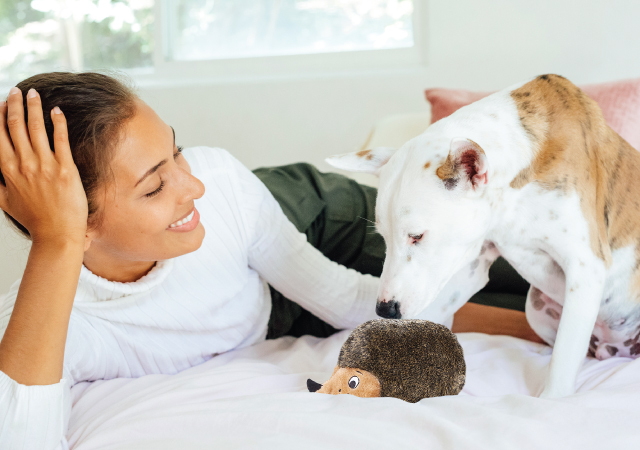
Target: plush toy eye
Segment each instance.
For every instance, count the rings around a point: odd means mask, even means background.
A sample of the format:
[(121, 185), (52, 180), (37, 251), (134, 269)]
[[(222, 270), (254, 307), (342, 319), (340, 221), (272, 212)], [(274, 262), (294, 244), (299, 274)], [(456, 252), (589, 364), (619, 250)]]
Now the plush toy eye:
[(355, 389), (359, 384), (360, 379), (356, 376), (354, 376), (350, 378), (348, 384), (351, 389)]

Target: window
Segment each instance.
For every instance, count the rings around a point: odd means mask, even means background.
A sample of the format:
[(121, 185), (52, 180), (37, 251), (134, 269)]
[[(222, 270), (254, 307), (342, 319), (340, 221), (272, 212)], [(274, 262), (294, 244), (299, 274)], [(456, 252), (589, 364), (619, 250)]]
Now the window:
[(413, 43), (411, 16), (413, 9), (412, 0), (232, 0), (168, 0), (167, 4), (168, 42), (170, 43), (167, 56), (172, 60), (199, 60), (334, 52), (406, 47), (411, 47)]
[(418, 44), (422, 30), (417, 19), (424, 0), (35, 0), (3, 0), (0, 4), (0, 83), (14, 82), (36, 73), (57, 70), (125, 69), (140, 81), (183, 82), (187, 79), (200, 79), (309, 73), (402, 65), (418, 63), (423, 59)]
[(103, 68), (118, 68), (129, 69), (153, 66), (153, 38), (154, 0), (132, 0), (125, 2), (105, 0), (3, 0), (0, 4), (0, 81), (10, 81), (19, 80), (36, 73), (57, 70), (79, 70)]

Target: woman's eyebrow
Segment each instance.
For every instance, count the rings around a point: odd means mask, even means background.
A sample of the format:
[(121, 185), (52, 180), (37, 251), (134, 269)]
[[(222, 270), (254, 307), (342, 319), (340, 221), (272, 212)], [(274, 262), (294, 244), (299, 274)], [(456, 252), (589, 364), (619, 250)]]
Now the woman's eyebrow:
[[(168, 159), (164, 159), (156, 165), (154, 166), (145, 173), (138, 181), (135, 185), (134, 188), (138, 185), (145, 179), (149, 176), (156, 172), (162, 165), (166, 164), (167, 160)], [(175, 130), (171, 127), (173, 134), (173, 145), (175, 148)]]

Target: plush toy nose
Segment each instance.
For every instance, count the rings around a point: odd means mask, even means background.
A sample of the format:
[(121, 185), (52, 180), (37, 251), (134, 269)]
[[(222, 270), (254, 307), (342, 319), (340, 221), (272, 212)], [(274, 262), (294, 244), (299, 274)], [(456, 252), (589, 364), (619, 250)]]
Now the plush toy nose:
[(319, 390), (322, 386), (321, 384), (317, 383), (310, 379), (307, 380), (307, 385), (309, 392), (315, 392)]
[(383, 302), (385, 301), (378, 301), (376, 308), (376, 314), (381, 317), (391, 319), (400, 319), (401, 315), (398, 301), (393, 300)]

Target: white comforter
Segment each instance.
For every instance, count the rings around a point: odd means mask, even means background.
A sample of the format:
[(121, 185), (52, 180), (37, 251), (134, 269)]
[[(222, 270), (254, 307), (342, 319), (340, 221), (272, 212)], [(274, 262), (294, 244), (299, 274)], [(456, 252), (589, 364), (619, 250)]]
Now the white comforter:
[(306, 392), (306, 379), (310, 378), (321, 383), (328, 379), (336, 362), (340, 347), (350, 332), (343, 331), (327, 339), (287, 337), (217, 356), (208, 362), (175, 375), (151, 375), (136, 379), (120, 379), (79, 384), (72, 389), (73, 405), (68, 436), (70, 447), (75, 450), (250, 449), (419, 449), (625, 449), (640, 448), (640, 360), (613, 358), (603, 361), (588, 359), (579, 376), (577, 394), (557, 401), (532, 398), (541, 391), (551, 351), (548, 347), (513, 338), (470, 333), (457, 335), (464, 348), (467, 365), (467, 383), (461, 395), (422, 400), (415, 405), (391, 398), (363, 399), (348, 395), (333, 396)]

